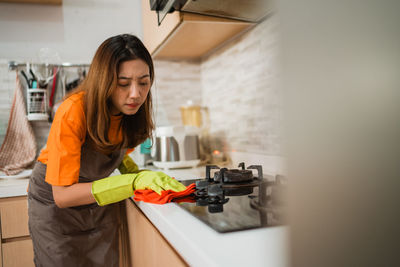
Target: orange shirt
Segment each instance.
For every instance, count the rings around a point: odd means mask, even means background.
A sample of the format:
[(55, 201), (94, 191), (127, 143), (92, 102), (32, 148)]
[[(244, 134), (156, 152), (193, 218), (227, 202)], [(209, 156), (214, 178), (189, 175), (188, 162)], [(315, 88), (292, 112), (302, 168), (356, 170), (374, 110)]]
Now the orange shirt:
[[(65, 99), (58, 109), (52, 124), (47, 141), (46, 147), (43, 148), (38, 158), (39, 161), (47, 165), (46, 176), (45, 178), (46, 182), (52, 185), (63, 186), (70, 185), (78, 182), (79, 178), (79, 174), (81, 153), (81, 147), (85, 141), (86, 133), (86, 119), (84, 111), (83, 100), (84, 92), (80, 92)], [(111, 123), (108, 135), (110, 140), (114, 143), (118, 143), (122, 141), (122, 132), (118, 130), (122, 116), (111, 116)], [(127, 154), (133, 151), (133, 149), (128, 149)]]

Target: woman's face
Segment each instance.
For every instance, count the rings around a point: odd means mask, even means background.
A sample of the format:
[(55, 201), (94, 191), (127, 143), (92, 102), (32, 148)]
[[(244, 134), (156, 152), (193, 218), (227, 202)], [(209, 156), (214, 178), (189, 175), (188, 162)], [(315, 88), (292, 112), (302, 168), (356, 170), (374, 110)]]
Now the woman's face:
[(120, 113), (131, 115), (135, 114), (146, 99), (151, 86), (151, 84), (149, 68), (145, 61), (138, 59), (122, 62), (118, 71), (118, 83), (117, 87), (111, 95), (112, 103), (111, 111), (112, 115), (116, 115)]

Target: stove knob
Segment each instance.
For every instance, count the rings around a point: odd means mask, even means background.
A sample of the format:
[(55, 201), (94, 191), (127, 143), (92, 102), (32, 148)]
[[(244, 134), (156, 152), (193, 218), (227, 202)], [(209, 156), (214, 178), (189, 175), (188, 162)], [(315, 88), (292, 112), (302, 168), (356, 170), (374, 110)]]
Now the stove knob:
[(207, 192), (206, 189), (202, 189), (200, 190), (196, 190), (195, 195), (199, 197), (205, 197), (207, 196)]
[(205, 198), (200, 198), (196, 200), (196, 206), (207, 206), (208, 204), (208, 200)]
[(223, 204), (209, 204), (208, 209), (209, 212), (212, 213), (216, 213), (223, 212)]

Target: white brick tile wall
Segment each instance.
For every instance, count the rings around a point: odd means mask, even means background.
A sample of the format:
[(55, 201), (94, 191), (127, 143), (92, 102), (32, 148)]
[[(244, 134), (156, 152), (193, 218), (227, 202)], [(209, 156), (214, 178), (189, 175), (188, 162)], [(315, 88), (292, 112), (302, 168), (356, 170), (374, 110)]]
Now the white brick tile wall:
[(192, 62), (182, 61), (178, 62), (158, 60), (154, 62), (155, 68), (155, 82), (152, 89), (153, 97), (153, 103), (155, 115), (155, 121), (157, 126), (174, 125), (181, 125), (181, 117), (179, 107), (186, 104), (187, 100), (191, 100), (196, 104), (201, 104), (201, 95), (200, 64)]
[(191, 99), (209, 108), (211, 125), (210, 134), (217, 149), (223, 147), (228, 152), (232, 150), (257, 153), (268, 155), (282, 155), (282, 120), (281, 99), (278, 84), (278, 27), (277, 18), (271, 17), (259, 25), (198, 63), (162, 61), (155, 61), (156, 71), (156, 79), (158, 102), (155, 101), (158, 111), (164, 113), (164, 120), (159, 120), (158, 124), (180, 124), (179, 105), (184, 104), (186, 100)]
[(7, 127), (9, 116), (13, 98), (15, 83), (16, 76), (15, 72), (8, 71), (8, 61), (4, 60), (0, 60), (0, 145), (3, 142)]

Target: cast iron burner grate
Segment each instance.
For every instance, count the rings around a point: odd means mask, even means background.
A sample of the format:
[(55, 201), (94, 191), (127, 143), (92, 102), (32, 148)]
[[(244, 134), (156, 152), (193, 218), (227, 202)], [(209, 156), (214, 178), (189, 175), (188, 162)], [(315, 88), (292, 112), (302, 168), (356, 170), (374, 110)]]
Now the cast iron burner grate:
[[(262, 165), (252, 165), (245, 168), (245, 163), (240, 163), (237, 169), (233, 169), (221, 168), (215, 165), (206, 165), (206, 179), (187, 180), (182, 182), (187, 185), (194, 182), (196, 183), (196, 190), (193, 203), (179, 203), (180, 206), (211, 227), (219, 232), (229, 232), (255, 228), (274, 226), (284, 224), (285, 218), (285, 187), (284, 177), (277, 175), (276, 177), (263, 175)], [(212, 177), (211, 172), (214, 169), (217, 170)], [(253, 170), (256, 170), (256, 175), (253, 174)]]

